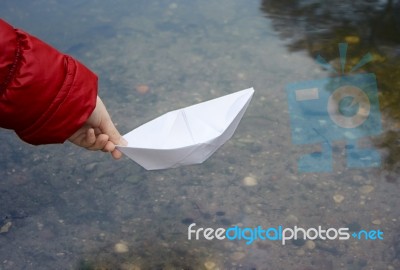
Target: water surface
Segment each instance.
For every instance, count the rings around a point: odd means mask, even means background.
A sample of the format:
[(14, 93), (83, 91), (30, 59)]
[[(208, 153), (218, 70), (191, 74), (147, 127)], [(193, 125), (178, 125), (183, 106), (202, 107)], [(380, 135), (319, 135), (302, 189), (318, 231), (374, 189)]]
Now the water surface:
[[(315, 1), (199, 1), (92, 0), (84, 1), (5, 1), (0, 2), (0, 16), (10, 23), (31, 33), (78, 59), (99, 75), (100, 85), (99, 93), (122, 134), (167, 111), (254, 86), (256, 93), (233, 138), (203, 164), (162, 171), (146, 171), (128, 159), (115, 161), (105, 154), (85, 151), (69, 144), (34, 147), (23, 143), (11, 131), (1, 130), (0, 185), (0, 224), (13, 223), (7, 232), (0, 234), (0, 269), (205, 269), (205, 263), (212, 262), (220, 269), (400, 269), (400, 249), (398, 197), (399, 151), (399, 61), (399, 1), (362, 1), (326, 3)], [(377, 79), (383, 131), (381, 135), (363, 139), (363, 143), (379, 151), (383, 163), (377, 168), (347, 168), (345, 141), (338, 141), (332, 145), (334, 160), (332, 173), (300, 173), (296, 165), (299, 156), (317, 150), (319, 145), (293, 145), (285, 86), (290, 83), (334, 76), (316, 63), (315, 58), (319, 53), (334, 66), (339, 68), (339, 42), (348, 42), (347, 70), (369, 51), (374, 59), (358, 71), (374, 73)], [(353, 231), (379, 229), (385, 232), (383, 241), (331, 241), (315, 240), (312, 244), (292, 240), (284, 246), (279, 241), (257, 241), (248, 246), (244, 241), (188, 241), (187, 226), (193, 222), (202, 227), (257, 226), (269, 227), (286, 226), (349, 228)], [(147, 84), (151, 90), (141, 95), (134, 88), (140, 84)], [(124, 254), (114, 251), (117, 242), (129, 248)], [(255, 186), (244, 185), (243, 179), (249, 176), (257, 180)]]

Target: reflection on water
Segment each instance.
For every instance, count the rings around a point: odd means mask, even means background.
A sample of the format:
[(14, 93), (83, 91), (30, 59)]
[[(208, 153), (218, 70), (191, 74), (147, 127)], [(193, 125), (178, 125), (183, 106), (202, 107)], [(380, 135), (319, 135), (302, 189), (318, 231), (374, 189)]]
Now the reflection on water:
[[(335, 4), (315, 1), (253, 1), (239, 0), (205, 1), (201, 0), (135, 1), (7, 1), (0, 2), (0, 15), (10, 22), (33, 33), (62, 50), (78, 58), (100, 76), (100, 93), (119, 129), (124, 133), (164, 112), (253, 86), (256, 93), (234, 137), (202, 165), (148, 172), (127, 159), (116, 162), (107, 156), (78, 149), (70, 145), (33, 147), (20, 142), (11, 132), (1, 130), (0, 186), (0, 269), (395, 269), (400, 268), (400, 246), (397, 180), (399, 172), (399, 74), (399, 1), (340, 1)], [(303, 147), (292, 145), (288, 106), (285, 86), (293, 82), (326, 78), (332, 75), (322, 69), (314, 60), (319, 53), (335, 67), (340, 67), (337, 46), (340, 42), (348, 42), (346, 72), (370, 51), (374, 60), (361, 68), (360, 72), (374, 73), (377, 77), (383, 134), (369, 141), (367, 137), (362, 144), (375, 146), (385, 160), (380, 168), (354, 169), (346, 168), (346, 144), (340, 140), (332, 145), (333, 169), (331, 173), (299, 173), (297, 166), (298, 156), (318, 150), (314, 145)], [(320, 226), (337, 228), (345, 226), (351, 231), (379, 229), (384, 231), (384, 241), (322, 241), (290, 241), (284, 247), (278, 241), (258, 241), (248, 246), (242, 241), (188, 241), (187, 230), (192, 221), (199, 226), (216, 228), (236, 225), (253, 227), (300, 226), (307, 228)], [(147, 91), (137, 91), (139, 85), (147, 85)]]
[(400, 1), (389, 0), (387, 1), (353, 1), (349, 3), (345, 1), (335, 2), (335, 6), (327, 2), (309, 1), (262, 1), (261, 9), (271, 21), (274, 28), (284, 39), (288, 41), (287, 46), (290, 51), (306, 51), (311, 57), (315, 58), (321, 53), (325, 56), (340, 70), (339, 55), (337, 49), (337, 43), (345, 42), (349, 44), (347, 59), (346, 73), (358, 63), (364, 54), (370, 52), (372, 56), (372, 63), (361, 67), (366, 72), (375, 73), (379, 84), (380, 106), (386, 131), (381, 137), (376, 139), (376, 146), (383, 147), (389, 152), (384, 165), (386, 169), (393, 170), (398, 173), (399, 154), (396, 145), (392, 140), (393, 136), (397, 137), (400, 126), (399, 94), (400, 82), (399, 78), (400, 74)]

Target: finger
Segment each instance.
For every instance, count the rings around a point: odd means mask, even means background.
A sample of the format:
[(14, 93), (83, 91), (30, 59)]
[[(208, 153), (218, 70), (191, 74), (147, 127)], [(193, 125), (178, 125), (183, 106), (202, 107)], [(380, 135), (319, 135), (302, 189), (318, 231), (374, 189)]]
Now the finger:
[(122, 137), (118, 131), (115, 127), (113, 123), (110, 118), (106, 118), (102, 123), (101, 129), (105, 134), (109, 135), (109, 140), (115, 144), (117, 145), (121, 145), (123, 143), (122, 138)]
[(108, 141), (102, 150), (102, 151), (107, 152), (111, 152), (115, 150), (115, 144), (110, 141)]
[(115, 150), (111, 152), (111, 154), (113, 157), (113, 158), (118, 160), (119, 159), (122, 157), (122, 152), (118, 151), (120, 150), (115, 149)]
[(111, 119), (110, 115), (109, 115), (105, 106), (100, 97), (97, 97), (97, 102), (96, 109), (98, 106), (98, 110), (102, 113), (101, 121), (99, 127), (101, 129), (102, 133), (109, 135), (109, 140), (115, 144), (116, 145), (127, 145), (127, 143), (122, 137), (116, 128)]
[(86, 136), (84, 137), (83, 142), (86, 147), (93, 145), (96, 141), (96, 138), (95, 133), (93, 128), (89, 128), (86, 132)]
[(91, 146), (87, 147), (87, 149), (92, 150), (102, 150), (108, 142), (109, 136), (105, 134), (101, 134), (99, 135), (98, 135), (94, 142)]
[(96, 136), (102, 133), (100, 129), (101, 128), (94, 128), (94, 132)]

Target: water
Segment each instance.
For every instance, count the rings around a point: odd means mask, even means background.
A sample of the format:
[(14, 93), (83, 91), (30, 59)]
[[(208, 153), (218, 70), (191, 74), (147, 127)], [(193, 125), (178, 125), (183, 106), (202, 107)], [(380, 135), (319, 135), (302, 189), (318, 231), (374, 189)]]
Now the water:
[[(69, 144), (34, 147), (23, 143), (11, 131), (1, 130), (0, 185), (0, 224), (2, 228), (11, 221), (8, 231), (0, 234), (0, 269), (205, 269), (213, 264), (220, 269), (399, 269), (400, 249), (398, 197), (399, 153), (399, 79), (400, 71), (398, 1), (338, 2), (334, 5), (308, 1), (154, 1), (6, 1), (0, 3), (0, 15), (15, 26), (26, 30), (78, 59), (99, 75), (101, 96), (122, 134), (168, 111), (253, 86), (256, 92), (250, 106), (232, 139), (203, 164), (168, 170), (148, 172), (129, 160), (115, 161), (105, 154), (85, 151)], [(333, 170), (329, 173), (300, 173), (296, 161), (301, 155), (318, 150), (318, 145), (292, 145), (289, 112), (285, 85), (294, 82), (326, 78), (333, 75), (320, 67), (314, 59), (319, 54), (339, 68), (338, 42), (349, 42), (347, 55), (348, 69), (370, 51), (374, 60), (359, 71), (374, 73), (377, 79), (383, 131), (381, 135), (363, 139), (362, 143), (379, 151), (383, 162), (379, 168), (353, 169), (346, 166), (346, 146), (344, 140), (333, 143)], [(247, 246), (244, 241), (187, 240), (187, 230), (192, 221), (201, 227), (224, 228), (235, 225), (254, 227), (300, 226), (306, 228), (321, 226), (328, 228), (348, 227), (352, 231), (380, 229), (384, 232), (384, 240), (338, 240), (324, 241), (319, 239), (310, 244), (303, 241), (290, 241), (284, 246), (278, 241), (259, 241)], [(151, 86), (148, 93), (140, 94), (134, 89), (139, 83)], [(247, 175), (258, 180), (255, 186), (245, 186), (242, 181)], [(124, 253), (115, 252), (115, 244), (129, 249)]]

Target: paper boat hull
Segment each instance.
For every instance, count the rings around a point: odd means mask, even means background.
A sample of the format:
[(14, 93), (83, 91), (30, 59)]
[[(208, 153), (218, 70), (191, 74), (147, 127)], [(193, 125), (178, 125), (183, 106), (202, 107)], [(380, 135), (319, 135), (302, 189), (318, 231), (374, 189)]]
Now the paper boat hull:
[(167, 113), (151, 121), (124, 135), (124, 137), (130, 144), (126, 147), (118, 146), (119, 150), (146, 169), (151, 170), (173, 168), (185, 165), (196, 164), (202, 163), (208, 158), (221, 146), (232, 137), (237, 127), (249, 104), (254, 91), (253, 87), (232, 94)]

